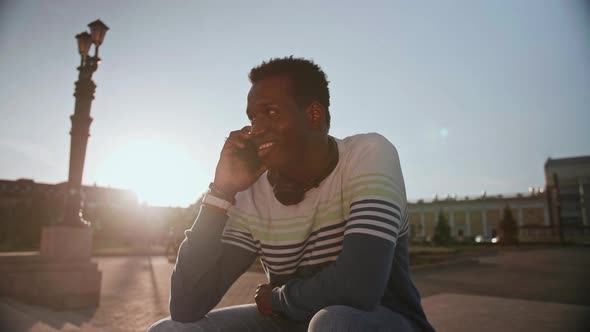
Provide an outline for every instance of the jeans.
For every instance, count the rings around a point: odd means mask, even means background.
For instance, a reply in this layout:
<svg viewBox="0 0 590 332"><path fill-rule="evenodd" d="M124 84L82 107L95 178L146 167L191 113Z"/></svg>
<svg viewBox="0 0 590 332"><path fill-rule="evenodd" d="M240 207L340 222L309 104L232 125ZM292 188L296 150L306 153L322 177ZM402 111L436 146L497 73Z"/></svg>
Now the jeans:
<svg viewBox="0 0 590 332"><path fill-rule="evenodd" d="M173 321L168 317L156 322L149 328L147 332L201 332L205 331L220 332L251 332L260 331L265 332L274 331L297 332L321 332L394 331L398 332L409 331L419 331L418 327L401 315L382 306L378 306L374 311L368 312L341 305L327 307L317 312L309 322L297 322L282 318L266 316L259 313L255 304L246 304L213 310L200 320L192 323L181 323Z"/></svg>

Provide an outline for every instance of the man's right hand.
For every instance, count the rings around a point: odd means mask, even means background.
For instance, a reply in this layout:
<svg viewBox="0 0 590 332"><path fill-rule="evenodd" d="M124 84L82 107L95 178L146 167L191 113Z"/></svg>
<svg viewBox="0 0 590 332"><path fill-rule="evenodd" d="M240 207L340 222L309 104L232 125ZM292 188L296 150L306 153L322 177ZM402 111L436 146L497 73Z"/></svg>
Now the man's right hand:
<svg viewBox="0 0 590 332"><path fill-rule="evenodd" d="M234 196L238 192L245 190L251 186L266 170L266 166L260 163L257 169L253 169L246 160L239 153L248 148L247 146L250 136L251 126L247 126L239 130L231 132L222 149L220 159L217 165L214 182L217 187L223 190L226 194Z"/></svg>

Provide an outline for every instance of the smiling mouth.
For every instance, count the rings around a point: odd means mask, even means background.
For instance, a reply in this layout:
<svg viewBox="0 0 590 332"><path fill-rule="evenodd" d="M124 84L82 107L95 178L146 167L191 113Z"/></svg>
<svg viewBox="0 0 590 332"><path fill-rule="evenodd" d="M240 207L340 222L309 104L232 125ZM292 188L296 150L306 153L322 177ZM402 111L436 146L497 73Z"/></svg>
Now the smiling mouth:
<svg viewBox="0 0 590 332"><path fill-rule="evenodd" d="M262 144L259 146L259 151L262 150L272 147L274 144L273 142L270 142Z"/></svg>
<svg viewBox="0 0 590 332"><path fill-rule="evenodd" d="M272 142L266 142L268 143L261 144L258 148L258 156L260 157L265 157L274 145L276 143Z"/></svg>

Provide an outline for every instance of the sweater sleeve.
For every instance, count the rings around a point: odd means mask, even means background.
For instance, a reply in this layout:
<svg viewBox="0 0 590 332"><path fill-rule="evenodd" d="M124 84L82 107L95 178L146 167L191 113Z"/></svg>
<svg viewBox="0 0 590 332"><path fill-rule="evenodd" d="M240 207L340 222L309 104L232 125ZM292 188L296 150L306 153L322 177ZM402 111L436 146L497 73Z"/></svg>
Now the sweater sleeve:
<svg viewBox="0 0 590 332"><path fill-rule="evenodd" d="M225 293L238 277L245 272L257 257L257 252L245 249L244 247L222 241L228 232L226 225L227 216L213 208L203 205L192 227L185 232L186 236L180 247L177 261L173 271L171 281L170 312L172 320L182 322L192 322L197 321L206 315L221 299Z"/></svg>
<svg viewBox="0 0 590 332"><path fill-rule="evenodd" d="M342 186L351 192L344 235L343 248L336 261L328 265L311 278L291 279L284 286L273 289L271 300L273 311L295 320L308 320L319 310L330 305L346 305L363 310L373 310L380 301L386 288L392 264L397 238L407 231L406 197L404 183L398 156L394 146L381 136L373 133L365 146L357 148L357 153Z"/></svg>

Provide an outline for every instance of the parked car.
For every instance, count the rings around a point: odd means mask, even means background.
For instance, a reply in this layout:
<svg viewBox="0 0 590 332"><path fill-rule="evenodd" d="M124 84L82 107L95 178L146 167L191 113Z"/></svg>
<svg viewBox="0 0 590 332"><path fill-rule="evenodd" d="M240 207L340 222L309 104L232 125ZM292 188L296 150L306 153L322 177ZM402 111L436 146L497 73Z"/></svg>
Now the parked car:
<svg viewBox="0 0 590 332"><path fill-rule="evenodd" d="M475 243L480 244L485 244L489 243L494 244L498 243L498 239L499 240L497 236L496 237L492 237L480 235L476 235L474 239Z"/></svg>

